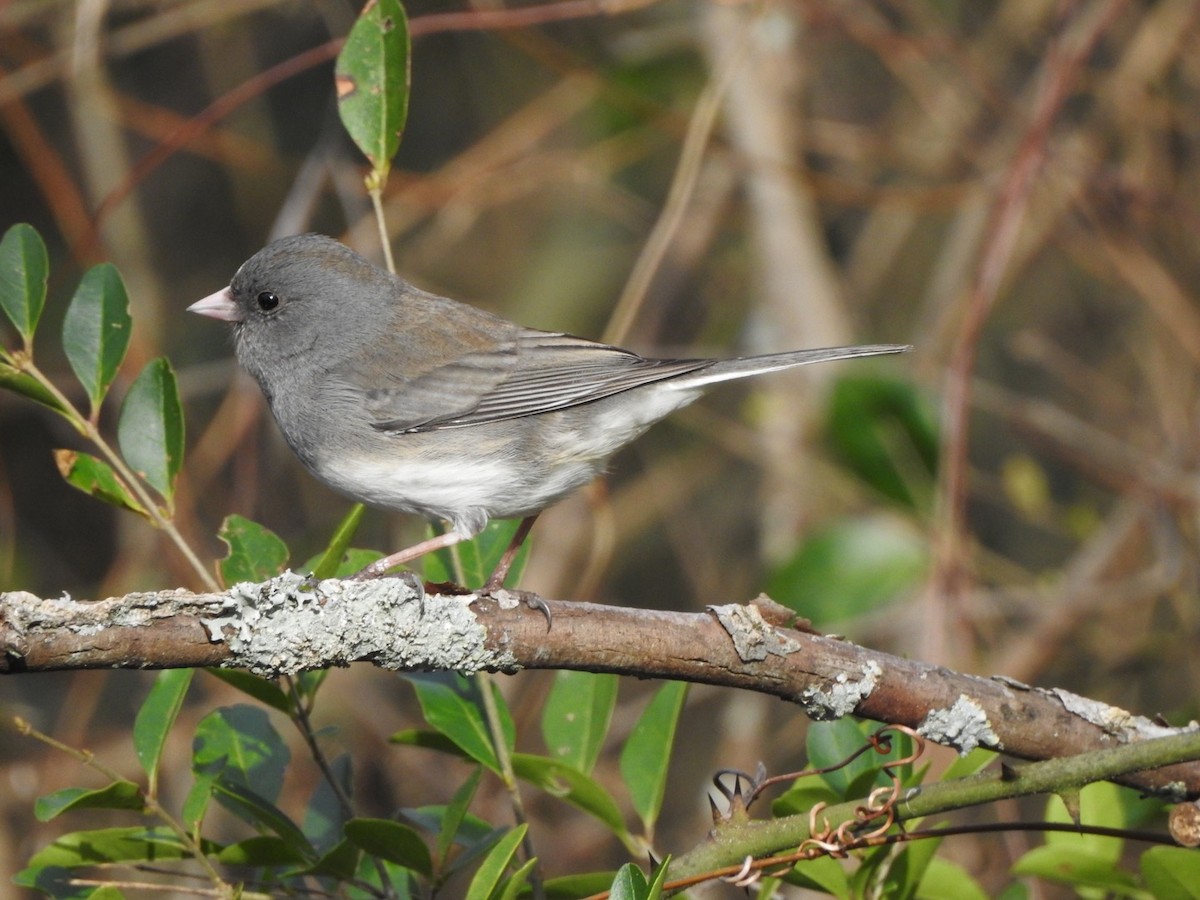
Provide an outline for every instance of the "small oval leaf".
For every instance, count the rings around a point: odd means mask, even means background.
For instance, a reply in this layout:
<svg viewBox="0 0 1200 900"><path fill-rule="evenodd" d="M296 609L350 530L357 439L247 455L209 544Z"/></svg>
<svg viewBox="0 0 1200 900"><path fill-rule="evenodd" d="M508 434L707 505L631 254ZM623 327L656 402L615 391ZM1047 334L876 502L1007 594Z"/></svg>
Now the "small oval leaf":
<svg viewBox="0 0 1200 900"><path fill-rule="evenodd" d="M0 307L19 332L25 343L25 349L29 349L45 303L48 272L48 256L45 245L37 231L28 223L18 223L7 230L0 242Z"/></svg>
<svg viewBox="0 0 1200 900"><path fill-rule="evenodd" d="M288 562L289 552L285 543L269 529L241 516L235 514L226 517L217 536L229 547L229 553L220 563L220 569L223 580L227 586L240 582L261 582L280 574Z"/></svg>
<svg viewBox="0 0 1200 900"><path fill-rule="evenodd" d="M182 408L174 372L165 357L149 362L131 386L122 406L118 424L118 441L126 462L169 502L173 496L175 479L181 466L184 449L184 429Z"/></svg>
<svg viewBox="0 0 1200 900"><path fill-rule="evenodd" d="M377 172L386 174L398 147L407 116L410 79L410 36L405 12L399 0L368 0L351 30L338 57L335 69L335 83L340 117L346 130Z"/></svg>
<svg viewBox="0 0 1200 900"><path fill-rule="evenodd" d="M124 359L129 343L132 325L126 288L117 269L108 262L92 268L85 274L67 310L63 325L63 346L70 365L90 398L94 416Z"/></svg>
<svg viewBox="0 0 1200 900"><path fill-rule="evenodd" d="M126 509L148 518L148 511L135 499L129 489L109 465L97 458L81 451L60 449L54 451L55 462L63 478L71 485L87 494L111 505Z"/></svg>

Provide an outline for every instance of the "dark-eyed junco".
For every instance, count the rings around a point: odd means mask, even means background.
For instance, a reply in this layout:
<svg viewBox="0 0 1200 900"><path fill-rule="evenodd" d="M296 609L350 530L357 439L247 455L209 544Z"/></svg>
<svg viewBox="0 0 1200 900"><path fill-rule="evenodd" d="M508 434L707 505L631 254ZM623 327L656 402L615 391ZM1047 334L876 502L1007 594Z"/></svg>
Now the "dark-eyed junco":
<svg viewBox="0 0 1200 900"><path fill-rule="evenodd" d="M469 306L419 290L326 236L306 234L276 240L242 264L229 286L189 306L190 311L233 323L238 360L257 380L290 447L317 478L358 501L449 521L449 533L386 559L366 574L379 574L422 553L475 536L491 518L531 517L592 479L614 452L637 437L652 423L692 401L717 382L823 361L903 352L906 345L878 345L797 351L737 359L648 359L622 349L566 335L525 328Z"/></svg>

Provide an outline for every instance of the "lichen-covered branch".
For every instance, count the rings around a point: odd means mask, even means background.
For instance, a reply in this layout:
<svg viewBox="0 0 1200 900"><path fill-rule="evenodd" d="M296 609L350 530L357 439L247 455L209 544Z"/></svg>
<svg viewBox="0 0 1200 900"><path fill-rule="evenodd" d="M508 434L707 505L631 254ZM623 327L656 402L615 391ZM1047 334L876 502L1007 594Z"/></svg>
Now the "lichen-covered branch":
<svg viewBox="0 0 1200 900"><path fill-rule="evenodd" d="M1068 691L1033 688L1004 678L983 678L881 653L844 641L787 627L790 615L764 597L747 605L729 604L701 613L667 612L542 599L504 591L489 596L426 594L416 579L397 578L363 582L310 579L289 572L262 584L239 584L224 593L152 592L93 602L38 597L22 592L0 593L0 673L89 668L240 667L268 676L363 661L394 669L496 670L510 672L525 668L566 668L691 681L760 691L794 702L813 719L831 719L850 714L913 727L927 738L965 752L979 745L1027 759L1051 759L1195 729L1173 729ZM1147 791L1175 796L1200 796L1200 764L1187 764L1131 775L1120 780Z"/></svg>

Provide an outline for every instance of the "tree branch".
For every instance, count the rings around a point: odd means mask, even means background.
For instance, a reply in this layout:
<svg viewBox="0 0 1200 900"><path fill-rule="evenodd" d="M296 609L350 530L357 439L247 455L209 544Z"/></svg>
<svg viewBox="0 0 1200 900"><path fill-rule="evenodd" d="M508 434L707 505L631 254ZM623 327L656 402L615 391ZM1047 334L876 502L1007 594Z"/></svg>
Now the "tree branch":
<svg viewBox="0 0 1200 900"><path fill-rule="evenodd" d="M797 703L812 719L825 720L851 714L912 727L929 740L966 752L980 745L1024 759L1044 760L1196 730L1196 723L1178 730L1060 689L1033 688L1002 677L984 678L878 652L844 641L787 627L793 615L764 597L750 604L712 607L705 613L668 612L549 600L502 590L491 596L426 594L414 578L318 582L288 572L263 584L240 584L223 593L150 592L93 602L38 597L25 592L0 593L0 673L96 668L238 667L268 676L365 661L390 669L514 672L523 668L565 668L698 682L758 691ZM1177 797L1200 796L1200 764L1185 764L1122 777L1118 780L1145 791Z"/></svg>

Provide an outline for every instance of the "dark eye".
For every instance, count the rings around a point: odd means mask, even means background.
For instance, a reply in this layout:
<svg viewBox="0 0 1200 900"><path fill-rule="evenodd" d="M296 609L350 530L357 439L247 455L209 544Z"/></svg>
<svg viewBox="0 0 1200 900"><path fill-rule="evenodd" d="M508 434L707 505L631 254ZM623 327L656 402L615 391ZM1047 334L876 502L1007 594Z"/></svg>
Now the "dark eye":
<svg viewBox="0 0 1200 900"><path fill-rule="evenodd" d="M269 291L265 291L257 294L256 301L260 309L265 312L272 311L280 305L280 298L274 293Z"/></svg>

